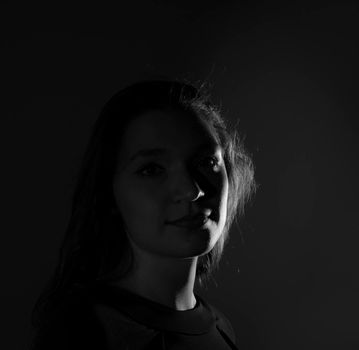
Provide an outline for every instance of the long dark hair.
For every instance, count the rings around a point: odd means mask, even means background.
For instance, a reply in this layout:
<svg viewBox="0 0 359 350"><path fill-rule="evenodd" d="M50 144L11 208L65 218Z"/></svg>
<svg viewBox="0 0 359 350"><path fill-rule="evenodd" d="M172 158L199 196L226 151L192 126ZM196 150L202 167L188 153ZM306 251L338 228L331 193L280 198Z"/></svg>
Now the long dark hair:
<svg viewBox="0 0 359 350"><path fill-rule="evenodd" d="M94 125L93 130L78 173L72 199L71 215L60 251L58 264L48 286L39 299L33 311L33 322L36 327L40 326L67 291L77 284L85 285L99 281L108 281L125 275L132 268L133 256L126 237L121 216L117 214L114 196L112 189L112 183L120 141L127 125L133 117L150 110L158 110L175 109L185 111L205 121L219 141L224 153L224 158L229 184L226 225L222 234L212 250L198 259L197 270L197 279L201 285L208 279L213 271L218 267L231 225L243 214L245 204L255 189L253 163L245 150L236 129L229 130L220 114L220 110L210 100L208 88L204 82L197 88L188 82L161 80L140 81L124 89L117 93L106 103Z"/></svg>

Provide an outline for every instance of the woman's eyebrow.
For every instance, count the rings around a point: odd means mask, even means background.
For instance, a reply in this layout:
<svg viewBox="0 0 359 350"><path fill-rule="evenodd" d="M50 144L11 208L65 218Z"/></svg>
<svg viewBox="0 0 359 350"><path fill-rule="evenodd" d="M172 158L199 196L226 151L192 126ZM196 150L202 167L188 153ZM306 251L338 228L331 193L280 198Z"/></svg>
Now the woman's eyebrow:
<svg viewBox="0 0 359 350"><path fill-rule="evenodd" d="M146 149L140 150L133 155L130 159L129 162L131 162L135 160L136 158L141 157L148 157L162 155L168 153L168 150L163 148L154 148L152 149Z"/></svg>
<svg viewBox="0 0 359 350"><path fill-rule="evenodd" d="M164 155L169 153L169 150L164 148L153 148L151 149L144 149L140 150L137 152L129 159L128 164L132 162L137 158L142 157L140 158L145 158ZM221 145L210 143L211 144L207 143L203 144L197 148L197 153L199 153L203 151L209 151L216 150L221 147L219 146Z"/></svg>

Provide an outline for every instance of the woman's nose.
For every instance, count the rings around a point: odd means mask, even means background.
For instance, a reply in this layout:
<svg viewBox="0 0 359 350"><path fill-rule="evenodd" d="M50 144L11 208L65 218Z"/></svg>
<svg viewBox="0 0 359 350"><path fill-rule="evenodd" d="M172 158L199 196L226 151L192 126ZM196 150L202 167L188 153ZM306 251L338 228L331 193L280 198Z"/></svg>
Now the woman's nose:
<svg viewBox="0 0 359 350"><path fill-rule="evenodd" d="M187 175L188 176L181 176L181 178L177 183L174 191L175 193L174 197L176 202L179 201L195 201L197 200L205 194L196 181L192 177Z"/></svg>

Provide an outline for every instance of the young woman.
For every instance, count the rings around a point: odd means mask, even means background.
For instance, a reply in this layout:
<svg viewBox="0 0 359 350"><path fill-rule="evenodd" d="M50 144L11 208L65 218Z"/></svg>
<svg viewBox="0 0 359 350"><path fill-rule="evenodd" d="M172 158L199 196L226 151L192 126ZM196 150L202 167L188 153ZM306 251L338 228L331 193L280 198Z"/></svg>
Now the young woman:
<svg viewBox="0 0 359 350"><path fill-rule="evenodd" d="M229 131L217 108L211 102L203 87L198 89L186 82L158 80L140 82L126 88L112 97L104 107L94 127L79 175L73 198L72 213L61 250L59 262L52 282L35 307L34 317L39 329L32 349L236 349L234 333L230 323L221 312L194 293L195 281L202 285L219 263L231 224L243 213L244 206L254 189L253 165L235 131Z"/></svg>

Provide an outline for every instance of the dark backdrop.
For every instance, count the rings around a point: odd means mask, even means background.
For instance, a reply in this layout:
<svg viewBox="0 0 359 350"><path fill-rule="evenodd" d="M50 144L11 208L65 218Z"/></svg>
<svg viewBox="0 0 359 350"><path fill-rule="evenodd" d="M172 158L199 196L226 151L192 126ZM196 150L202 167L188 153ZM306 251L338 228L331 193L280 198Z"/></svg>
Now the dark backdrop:
<svg viewBox="0 0 359 350"><path fill-rule="evenodd" d="M55 265L59 246L69 217L71 187L93 123L102 105L117 90L139 79L160 75L169 75L177 78L208 79L212 82L215 102L222 105L225 116L233 122L237 121L256 164L256 177L260 187L242 225L244 244L241 240L238 227L233 227L229 244L216 280L202 294L228 316L247 349L359 349L358 253L358 104L358 6L355 1L266 3L231 1L164 1L147 0L98 5L82 4L15 2L7 8L3 57L5 112L1 118L2 199L5 204L1 221L1 281L1 314L6 326L1 338L5 349L23 349L31 334L29 316L34 303Z"/></svg>

